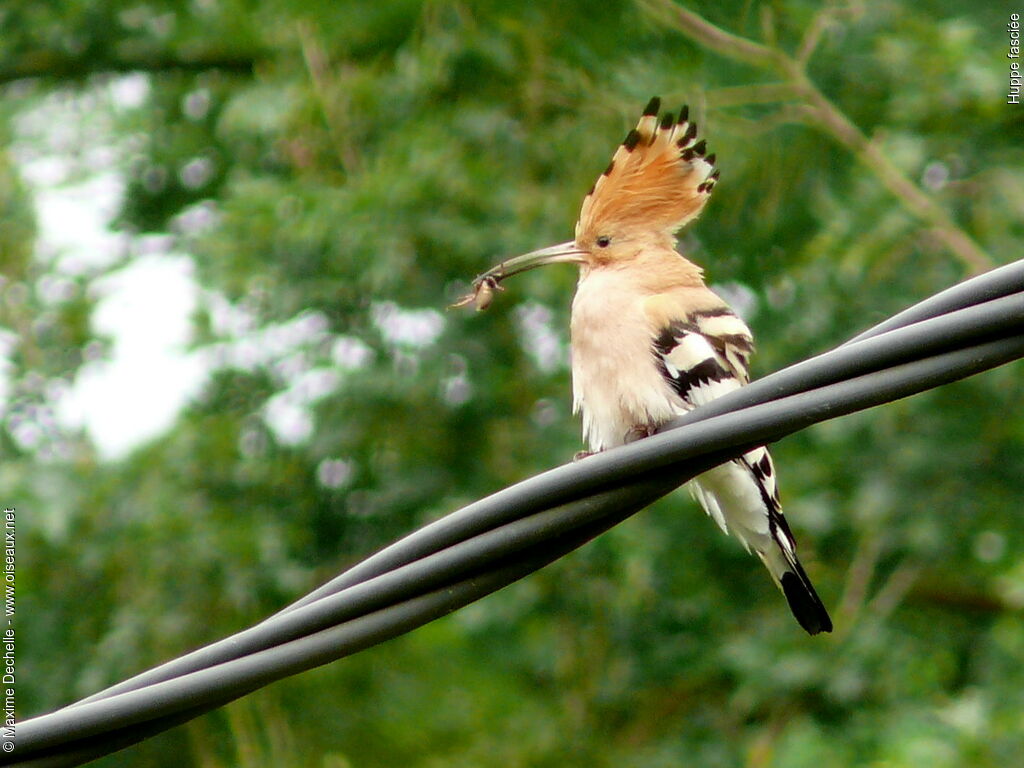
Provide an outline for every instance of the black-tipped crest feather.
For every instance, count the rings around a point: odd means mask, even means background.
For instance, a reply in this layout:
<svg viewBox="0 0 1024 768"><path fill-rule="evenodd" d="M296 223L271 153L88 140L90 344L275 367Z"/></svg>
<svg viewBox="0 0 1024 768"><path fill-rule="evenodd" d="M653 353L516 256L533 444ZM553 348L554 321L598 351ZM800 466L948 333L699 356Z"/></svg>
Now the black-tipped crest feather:
<svg viewBox="0 0 1024 768"><path fill-rule="evenodd" d="M638 123L628 133L607 168L584 200L576 230L577 238L593 239L610 226L635 230L647 229L672 235L701 212L714 185L709 176L713 164L696 158L707 150L704 141L695 144L698 128L689 118L689 108L683 104L677 119L673 113L659 115L661 100L654 96L648 103Z"/></svg>

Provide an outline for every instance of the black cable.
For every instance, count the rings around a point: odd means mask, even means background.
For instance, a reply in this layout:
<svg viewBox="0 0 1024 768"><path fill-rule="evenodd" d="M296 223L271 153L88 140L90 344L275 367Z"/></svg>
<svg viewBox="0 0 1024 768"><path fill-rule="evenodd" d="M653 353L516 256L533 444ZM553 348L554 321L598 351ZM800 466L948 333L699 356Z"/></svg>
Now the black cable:
<svg viewBox="0 0 1024 768"><path fill-rule="evenodd" d="M1024 259L1001 266L946 289L902 311L856 336L847 343L853 343L889 330L1004 296L1017 292L1024 291Z"/></svg>
<svg viewBox="0 0 1024 768"><path fill-rule="evenodd" d="M67 745L102 737L124 741L126 732L137 726L151 733L157 732L147 720L161 719L171 725L177 724L175 714L181 708L196 712L197 702L217 702L216 707L282 677L309 669L371 646L440 617L525 576L589 541L640 508L622 506L627 498L644 505L662 494L665 482L652 481L646 492L638 495L637 488L611 490L601 508L617 510L538 542L530 551L494 561L487 570L444 587L246 657L137 690L49 714L45 728L32 728L44 717L18 724L18 758L30 750L32 758L58 759ZM54 765L74 765L70 762L50 762Z"/></svg>
<svg viewBox="0 0 1024 768"><path fill-rule="evenodd" d="M749 396L758 390L759 386L779 379L783 374L788 373L792 374L797 373L801 374L801 376L795 376L796 380L801 380L802 374L802 368L806 367L814 361L808 361L808 363L801 364L785 371L763 380L752 385L736 395L746 395L748 399L752 399ZM338 580L336 580L335 584L340 580L344 586L344 581L356 581L357 573L361 566L357 566L356 568L349 571ZM507 491L483 501L500 501L499 497L509 492L522 489L525 484L520 484ZM826 366L818 365L819 369L823 369L826 373L831 373L833 374L840 369L830 363ZM951 325L954 330L956 329L958 323L963 325L961 327L967 327L967 323L962 318L954 318L954 322ZM700 414L701 415L709 414L709 411L716 410L710 407L705 407L694 413L694 415ZM474 510L473 507L481 506L479 503L464 510L463 512L468 513L476 512L479 510ZM787 388L783 387L776 387L774 393L776 396L782 393ZM379 555L361 564L364 568L375 560L379 559ZM459 513L448 517L441 523L451 522ZM474 521L477 522L481 521L485 516L478 514L474 516ZM408 537L399 544L410 542L409 541L418 535L414 534L412 537ZM722 398L720 402L727 402L727 398ZM418 533L421 534L427 532L427 528ZM884 354L886 348L884 345L881 349ZM587 463L592 465L593 459ZM521 499L520 501L519 507L522 508ZM429 529L437 526L428 526ZM895 347L898 345L892 344L891 346ZM551 473L545 473L545 475L549 475ZM550 496L548 496L548 500L550 501ZM469 531L469 533L473 533L473 531ZM527 481L529 484L531 481Z"/></svg>
<svg viewBox="0 0 1024 768"><path fill-rule="evenodd" d="M672 429L748 405L799 392L813 386L834 382L904 361L916 359L931 352L954 348L968 342L1019 333L1024 329L1024 285L1019 291L991 299L976 296L979 303L954 309L943 315L924 315L916 310L932 303L930 299L896 316L905 316L908 324L893 328L889 320L865 332L831 351L798 363L758 380L739 390L709 403L666 424L664 429ZM885 330L878 330L883 326L891 326Z"/></svg>
<svg viewBox="0 0 1024 768"><path fill-rule="evenodd" d="M276 615L242 633L146 672L67 708L18 724L18 759L47 756L61 766L78 764L95 740L98 756L184 721L182 713L195 716L279 678L337 658L399 634L504 586L512 572L525 575L564 554L702 471L755 445L772 441L812 423L937 386L1024 355L1024 279L1024 263L1017 263L954 287L896 316L838 349L774 374L677 420L689 425L543 474L488 497L423 528L373 556ZM515 564L495 567L515 552Z"/></svg>
<svg viewBox="0 0 1024 768"><path fill-rule="evenodd" d="M583 543L700 471L735 453L736 435L741 435L747 445L759 444L824 419L918 392L937 382L945 383L1024 354L1024 338L1017 336L946 353L855 379L839 383L752 408L746 413L725 414L692 427L687 453L699 453L717 444L724 448L685 476L663 471L644 479L641 486L617 488L564 506L547 517L540 515L518 521L523 532L542 527L533 549L517 554L512 565L501 565L508 555L495 561L501 566L455 584L252 655L139 690L68 709L19 725L19 755L27 743L44 754L48 745L57 748L81 739L108 733L123 741L121 730L139 727L152 732L148 719L171 717L180 709L194 709L197 702L208 701L211 706L224 704L225 694L235 698L272 681L362 649L427 622L524 576ZM664 433L641 443L668 443L676 436ZM44 729L29 728L45 718L51 719ZM326 600L302 610L318 611ZM560 538L546 537L557 531Z"/></svg>
<svg viewBox="0 0 1024 768"><path fill-rule="evenodd" d="M795 365L764 378L668 423L661 431L666 432L702 420L868 372L938 350L955 348L958 344L1024 330L1024 292L958 311L952 315L921 321L905 329L888 331L886 337L860 342L854 350L845 346ZM620 482L632 474L675 461L669 453L646 457L632 445L590 457L587 461L550 470L459 510L421 529L358 564L282 611L286 612L475 535L513 515L536 509L540 505L569 498L606 483Z"/></svg>
<svg viewBox="0 0 1024 768"><path fill-rule="evenodd" d="M917 359L922 351L953 347L956 342L1020 331L1024 324L1024 260L998 271L1019 292L1001 304L990 304L986 298L1006 286L987 279L989 273L943 292L934 298L946 295L968 309L928 324L931 298L900 314L906 318L906 325L923 324L900 335L889 328L885 340L847 352L841 347L758 380L673 421L663 427L663 432L717 415L805 390L810 386L833 382L903 360ZM589 458L585 465L590 472L581 469L584 465L565 465L544 473L470 505L423 528L356 565L289 606L285 612L424 555L486 529L493 516L512 509L531 509L538 499L547 499L591 487L592 474L598 481L613 482L634 471L641 471L648 467L626 465L615 475L606 474L611 468L594 463L633 446ZM865 339L881 334L877 326L856 338ZM917 319L913 318L918 307L925 308ZM972 299L981 302L977 308L969 306Z"/></svg>

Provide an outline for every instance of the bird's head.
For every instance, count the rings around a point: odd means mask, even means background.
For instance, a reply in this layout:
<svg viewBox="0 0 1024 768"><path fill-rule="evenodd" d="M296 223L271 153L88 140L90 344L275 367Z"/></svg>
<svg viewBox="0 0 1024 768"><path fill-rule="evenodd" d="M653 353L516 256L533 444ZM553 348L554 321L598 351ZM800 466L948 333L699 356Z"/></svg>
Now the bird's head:
<svg viewBox="0 0 1024 768"><path fill-rule="evenodd" d="M452 306L476 303L479 309L485 309L502 280L524 271L553 263L577 263L586 269L628 263L645 251L671 249L675 242L675 233L701 212L719 176L714 166L715 155L706 155L705 141L697 141L697 125L689 120L688 109L684 105L678 116L668 113L659 118L660 98L651 99L636 127L629 132L605 170L584 199L576 226L574 240L505 260L476 278L473 292Z"/></svg>

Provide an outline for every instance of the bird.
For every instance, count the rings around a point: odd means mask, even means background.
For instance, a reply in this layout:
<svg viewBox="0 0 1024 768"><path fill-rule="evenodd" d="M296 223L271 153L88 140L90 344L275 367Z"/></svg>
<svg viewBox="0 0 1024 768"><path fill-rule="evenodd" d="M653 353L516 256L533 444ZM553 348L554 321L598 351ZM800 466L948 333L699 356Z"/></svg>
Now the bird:
<svg viewBox="0 0 1024 768"><path fill-rule="evenodd" d="M504 260L476 278L473 292L454 304L487 308L504 279L529 269L556 263L576 263L580 273L571 309L570 338L573 409L582 416L583 437L592 454L650 436L666 422L749 383L748 361L754 349L752 333L745 322L705 283L703 269L676 251L676 233L701 213L721 175L687 108L659 116L662 100L654 96L647 105L636 127L630 130L583 201L573 240ZM761 445L694 478L689 484L692 495L720 528L758 556L785 597L796 620L809 635L832 631L832 622L797 555L796 541L782 511L774 463L767 449Z"/></svg>

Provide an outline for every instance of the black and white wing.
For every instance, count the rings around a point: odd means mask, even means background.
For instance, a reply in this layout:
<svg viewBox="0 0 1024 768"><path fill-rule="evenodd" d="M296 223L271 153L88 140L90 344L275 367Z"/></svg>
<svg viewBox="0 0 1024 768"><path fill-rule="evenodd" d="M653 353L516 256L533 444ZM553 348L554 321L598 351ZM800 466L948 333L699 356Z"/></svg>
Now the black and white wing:
<svg viewBox="0 0 1024 768"><path fill-rule="evenodd" d="M759 556L783 591L797 620L811 634L832 629L831 620L797 558L795 540L782 512L773 462L766 448L758 446L734 460L706 472L690 482L691 491L705 510L727 534L733 535ZM680 399L684 410L691 410L749 383L748 362L753 349L753 339L745 323L725 306L699 312L694 312L664 328L654 343L655 361L664 379Z"/></svg>

